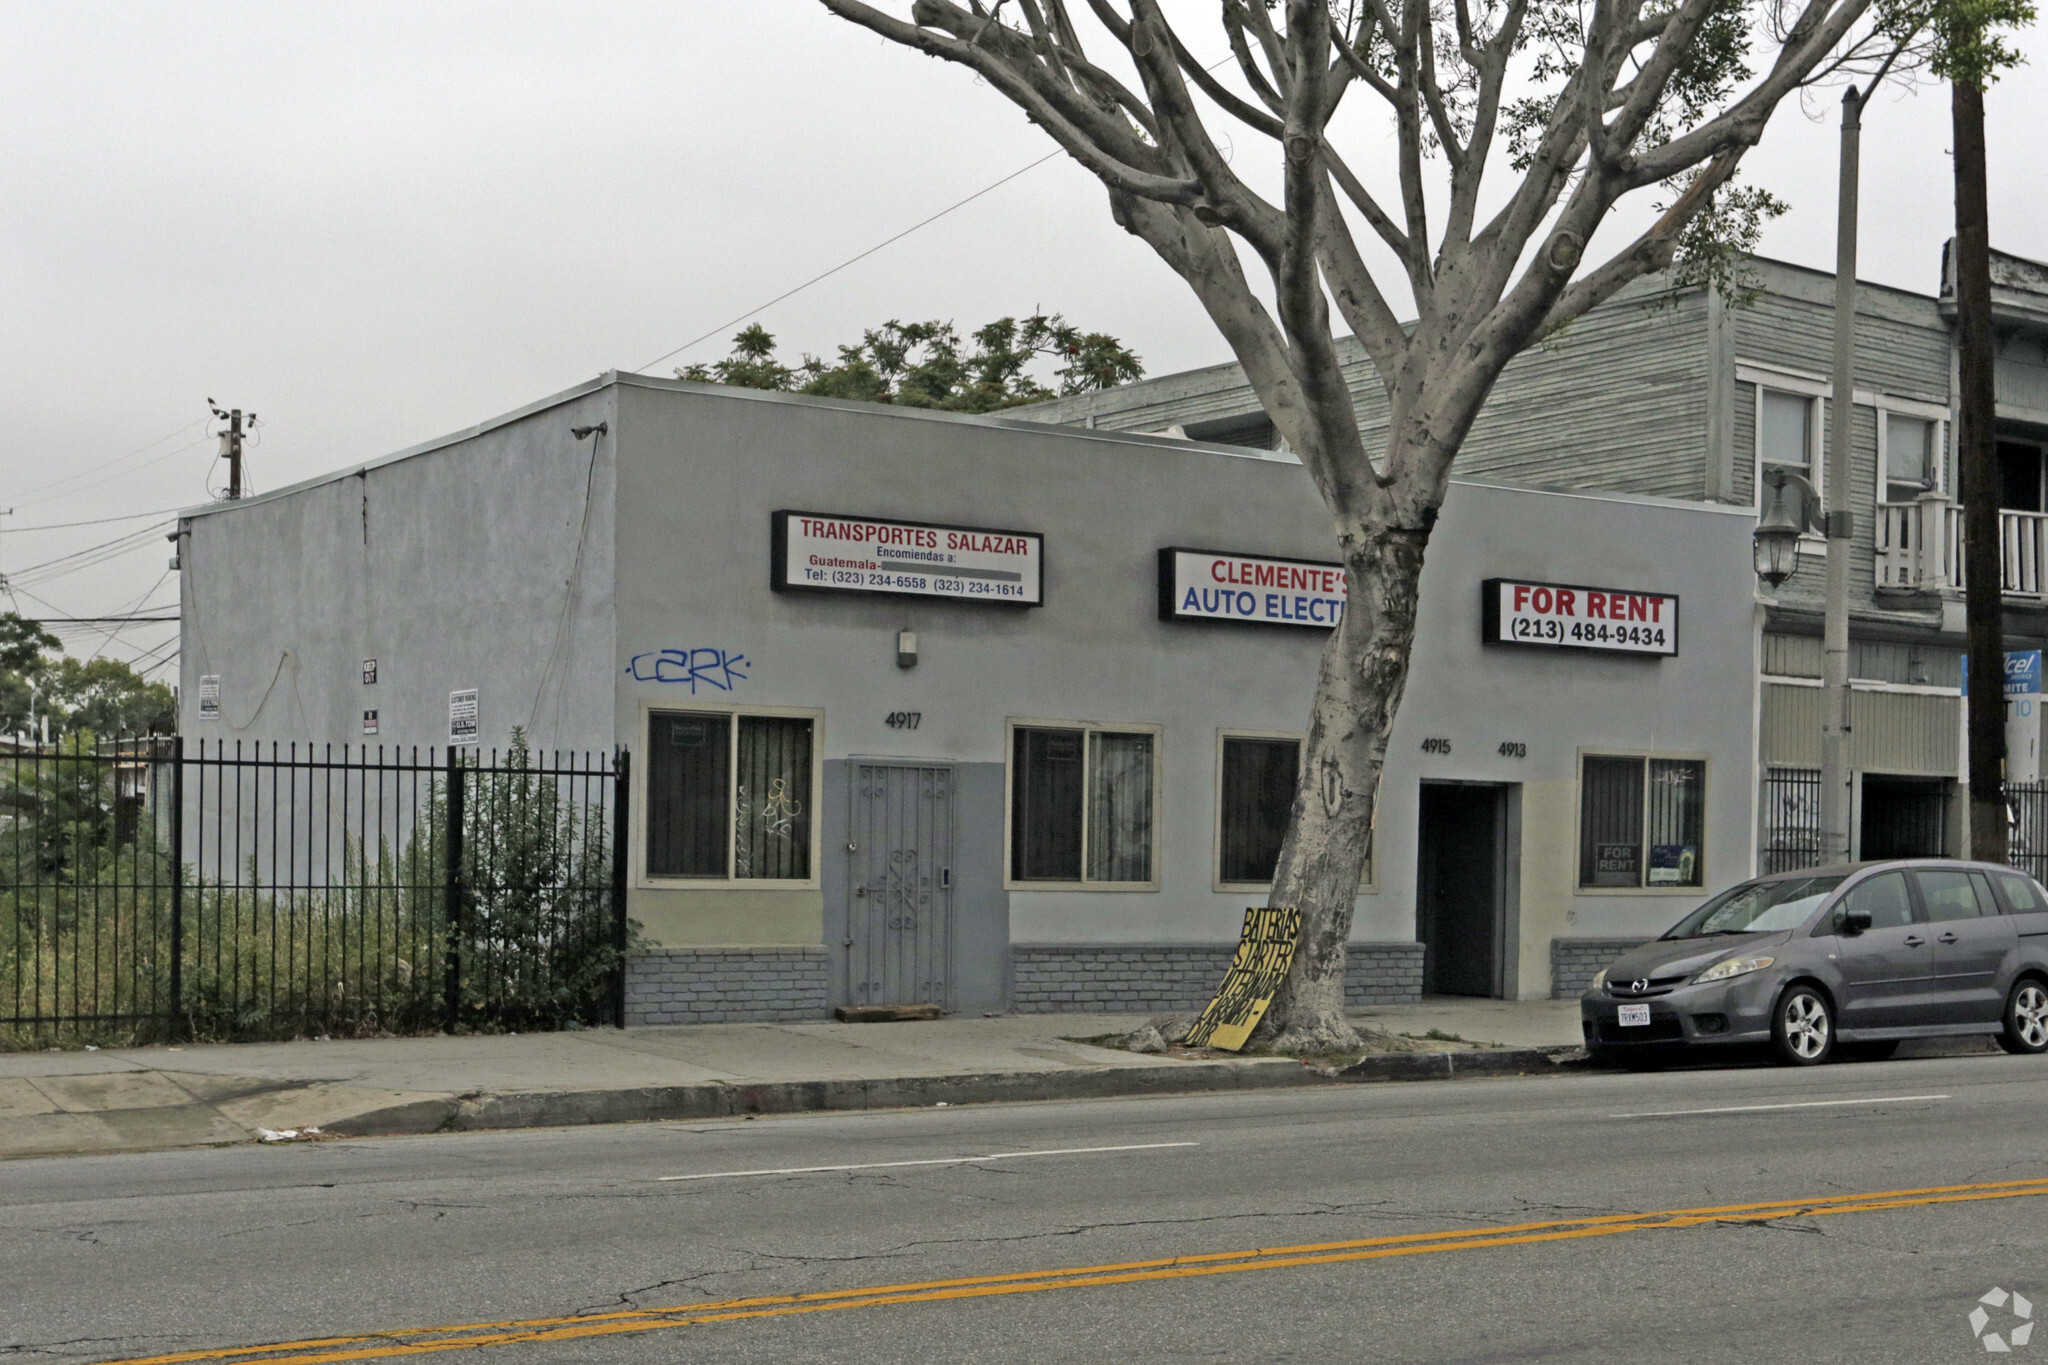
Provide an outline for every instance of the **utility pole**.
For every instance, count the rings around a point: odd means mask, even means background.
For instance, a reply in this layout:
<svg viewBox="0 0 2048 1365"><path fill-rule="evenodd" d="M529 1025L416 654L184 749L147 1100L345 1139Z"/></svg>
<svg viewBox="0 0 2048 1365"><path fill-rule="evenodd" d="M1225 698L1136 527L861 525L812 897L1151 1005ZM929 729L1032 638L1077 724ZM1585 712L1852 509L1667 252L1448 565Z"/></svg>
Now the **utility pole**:
<svg viewBox="0 0 2048 1365"><path fill-rule="evenodd" d="M222 410L209 397L208 402L214 416L229 423L228 428L219 434L221 457L227 460L229 468L229 479L226 497L231 500L242 498L244 485L242 460L243 456L244 414L240 409ZM251 411L247 416L252 428L257 415Z"/></svg>
<svg viewBox="0 0 2048 1365"><path fill-rule="evenodd" d="M1967 702L1970 849L1972 858L1999 863L2006 861L2008 828L2003 789L2006 765L2000 495L1993 430L1996 407L1992 340L1983 86L1961 72L1951 76L1956 228L1953 250L1959 378L1957 448L1964 516L1963 545L1968 660L1972 685Z"/></svg>
<svg viewBox="0 0 2048 1365"><path fill-rule="evenodd" d="M1854 360L1861 95L1853 84L1844 95L1841 132L1832 396L1829 406L1825 485L1826 570L1823 640L1823 723L1821 757L1821 826L1823 863L1847 862L1851 848L1851 775L1848 763L1851 694L1848 592L1854 519L1850 495L1854 402Z"/></svg>

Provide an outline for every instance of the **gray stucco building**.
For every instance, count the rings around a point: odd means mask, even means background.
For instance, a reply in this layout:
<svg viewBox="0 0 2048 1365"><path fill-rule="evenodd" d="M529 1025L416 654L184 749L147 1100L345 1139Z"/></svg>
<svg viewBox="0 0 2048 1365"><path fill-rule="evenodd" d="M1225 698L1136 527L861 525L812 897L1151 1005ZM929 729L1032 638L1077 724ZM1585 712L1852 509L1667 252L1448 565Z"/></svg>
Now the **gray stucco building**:
<svg viewBox="0 0 2048 1365"><path fill-rule="evenodd" d="M650 945L629 970L629 1017L639 1022L819 1017L834 1003L935 1001L954 1011L1198 1006L1219 976L1246 906L1264 901L1326 624L1342 606L1327 517L1291 455L1197 440L766 394L614 373L453 436L289 489L193 511L182 521L182 728L197 737L441 747L473 690L476 738L500 746L518 726L541 748L629 750L635 759L629 904ZM1414 670L1391 746L1370 874L1358 897L1350 999L1409 1000L1425 990L1531 998L1571 984L1592 940L1644 937L1755 866L1761 609L1749 563L1753 511L1684 489L1547 491L1474 481L1455 484L1430 546Z"/></svg>

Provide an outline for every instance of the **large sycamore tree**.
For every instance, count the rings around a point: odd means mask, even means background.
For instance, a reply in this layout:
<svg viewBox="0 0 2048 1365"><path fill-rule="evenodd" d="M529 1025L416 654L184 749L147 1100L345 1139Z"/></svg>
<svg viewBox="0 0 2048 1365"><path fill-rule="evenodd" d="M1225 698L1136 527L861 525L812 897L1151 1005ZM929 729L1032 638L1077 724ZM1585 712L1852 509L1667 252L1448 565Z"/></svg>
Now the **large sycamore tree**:
<svg viewBox="0 0 2048 1365"><path fill-rule="evenodd" d="M1104 184L1115 221L1151 248L1193 291L1326 504L1347 573L1350 606L1322 655L1301 779L1270 900L1303 912L1298 952L1260 1032L1278 1050L1322 1050L1358 1041L1343 1013L1344 956L1392 723L1408 676L1423 561L1457 453L1502 369L1520 352L1640 278L1693 256L1710 264L1769 201L1729 183L1782 100L1878 43L1864 0L1214 0L1167 5L1161 0L821 1L831 12L904 47L969 68ZM1389 428L1368 446L1340 367L1339 327L1363 346L1388 397ZM1610 251L1590 247L1622 198L1659 198L1649 228ZM1378 115L1354 119L1347 101L1371 102Z"/></svg>

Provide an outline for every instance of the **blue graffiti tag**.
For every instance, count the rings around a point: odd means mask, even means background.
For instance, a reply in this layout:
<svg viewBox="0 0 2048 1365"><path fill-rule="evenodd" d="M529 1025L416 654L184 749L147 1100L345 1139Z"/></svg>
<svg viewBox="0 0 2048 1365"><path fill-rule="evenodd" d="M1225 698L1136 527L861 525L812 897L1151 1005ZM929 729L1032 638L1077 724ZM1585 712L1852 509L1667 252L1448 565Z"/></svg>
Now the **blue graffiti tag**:
<svg viewBox="0 0 2048 1365"><path fill-rule="evenodd" d="M637 681L687 686L694 696L700 684L724 691L732 691L737 682L747 679L751 664L745 655L716 648L705 647L689 649L667 648L635 655L624 671Z"/></svg>

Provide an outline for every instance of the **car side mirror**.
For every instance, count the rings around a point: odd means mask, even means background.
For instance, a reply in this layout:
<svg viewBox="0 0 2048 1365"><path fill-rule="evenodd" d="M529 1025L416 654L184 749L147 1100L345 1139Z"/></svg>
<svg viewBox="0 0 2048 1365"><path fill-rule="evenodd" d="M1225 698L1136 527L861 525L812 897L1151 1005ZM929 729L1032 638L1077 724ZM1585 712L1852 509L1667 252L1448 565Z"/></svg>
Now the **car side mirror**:
<svg viewBox="0 0 2048 1365"><path fill-rule="evenodd" d="M1853 935L1868 931L1873 927L1873 918L1871 912L1864 910L1845 910L1838 913L1837 919L1839 932Z"/></svg>

